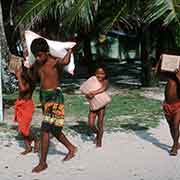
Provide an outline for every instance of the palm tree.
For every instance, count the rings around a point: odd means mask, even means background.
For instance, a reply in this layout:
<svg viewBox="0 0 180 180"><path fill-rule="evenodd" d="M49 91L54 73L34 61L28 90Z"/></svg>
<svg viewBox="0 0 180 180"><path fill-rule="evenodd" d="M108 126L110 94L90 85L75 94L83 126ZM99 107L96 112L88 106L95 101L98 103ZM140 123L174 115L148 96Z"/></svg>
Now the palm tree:
<svg viewBox="0 0 180 180"><path fill-rule="evenodd" d="M151 45L152 43L151 38L155 43L161 49L163 48L159 46L170 43L167 41L171 41L171 47L166 48L164 49L166 52L169 51L174 53L179 46L180 48L180 18L179 20L180 10L179 12L180 7L179 2L175 0L152 0L150 1L144 1L145 5L143 12L143 17L142 22L143 20L142 33L142 57L142 61L144 61L144 67L145 71L143 72L147 73L148 72L149 73L144 76L144 82L148 82L148 79L151 79L152 74L149 68L150 66L150 60L148 54L150 54L152 49ZM157 33L159 30L159 33L153 34L153 39L152 37L150 38L152 28L156 30ZM156 58L159 58L159 56L162 50L157 49L156 50ZM161 37L164 33L170 32L170 30L172 35L168 34L165 38ZM163 40L163 44L161 45L159 40Z"/></svg>
<svg viewBox="0 0 180 180"><path fill-rule="evenodd" d="M138 0L134 1L128 0L110 0L112 1L103 0L39 0L40 1L25 0L25 5L22 9L24 10L23 15L20 19L19 23L28 22L29 27L30 26L43 19L43 17L52 16L57 20L59 20L59 25L65 29L72 29L73 26L73 31L78 33L82 37L84 38L84 45L86 57L91 61L90 40L92 35L104 32L106 32L119 22L128 28L126 29L131 29L131 27L135 26L130 19L126 18L128 14L135 19L140 25L140 29L138 29L139 34L141 39L141 55L143 72L142 75L142 81L143 85L150 85L151 77L151 64L149 58L149 54L151 50L150 44L151 44L150 40L151 24L158 20L162 20L164 25L171 25L172 21L177 27L173 29L176 33L176 37L177 45L179 41L180 43L180 38L178 38L180 33L178 13L179 8L178 1L172 0Z"/></svg>
<svg viewBox="0 0 180 180"><path fill-rule="evenodd" d="M51 17L55 19L55 20L59 22L59 29L63 30L70 33L77 33L77 39L83 43L83 47L85 56L89 66L91 68L92 56L90 47L91 37L95 36L100 33L108 31L112 26L115 20L117 20L120 16L127 9L126 5L123 0L115 0L108 2L105 0L50 0L52 1L46 0L34 1L30 0L26 0L22 9L22 16L20 13L20 18L17 24L25 23L27 28L31 27L38 22L40 22L47 17Z"/></svg>
<svg viewBox="0 0 180 180"><path fill-rule="evenodd" d="M46 0L35 1L29 0L25 0L24 7L22 7L22 16L20 13L20 18L18 24L24 23L27 25L26 28L32 27L36 22L40 22L47 17L52 17L59 22L59 29L64 29L64 31L69 31L70 33L74 32L78 35L77 39L83 42L83 47L85 56L88 61L88 64L91 68L92 56L91 51L90 44L92 37L98 36L100 33L104 33L111 29L113 25L117 20L122 21L124 24L129 23L122 17L129 13L129 8L131 11L132 7L136 4L136 0L133 4L128 0L113 0L109 1L105 0L50 0L52 1Z"/></svg>

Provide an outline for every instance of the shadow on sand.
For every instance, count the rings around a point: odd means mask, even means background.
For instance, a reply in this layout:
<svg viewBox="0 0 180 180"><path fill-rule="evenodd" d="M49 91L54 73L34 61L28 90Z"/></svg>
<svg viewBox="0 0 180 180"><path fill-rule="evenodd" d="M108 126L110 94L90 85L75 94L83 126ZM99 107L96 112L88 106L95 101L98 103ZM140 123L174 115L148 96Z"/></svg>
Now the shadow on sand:
<svg viewBox="0 0 180 180"><path fill-rule="evenodd" d="M147 131L135 131L136 135L142 139L149 142L159 148L165 151L169 152L170 148L172 147L170 146L160 142L158 138L157 140L157 138L153 136L153 134Z"/></svg>
<svg viewBox="0 0 180 180"><path fill-rule="evenodd" d="M81 139L84 141L92 141L94 137L92 132L87 123L83 121L77 121L77 124L76 125L68 126L68 128L72 129L74 131L79 134L80 134Z"/></svg>

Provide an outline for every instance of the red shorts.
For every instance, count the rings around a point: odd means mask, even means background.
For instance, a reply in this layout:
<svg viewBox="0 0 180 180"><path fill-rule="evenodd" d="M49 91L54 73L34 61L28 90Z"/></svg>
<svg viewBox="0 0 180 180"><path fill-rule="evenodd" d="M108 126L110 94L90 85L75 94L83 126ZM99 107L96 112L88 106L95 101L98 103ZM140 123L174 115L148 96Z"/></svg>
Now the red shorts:
<svg viewBox="0 0 180 180"><path fill-rule="evenodd" d="M180 101L177 102L169 104L165 102L163 103L163 107L164 113L167 118L172 119L176 113L180 111Z"/></svg>

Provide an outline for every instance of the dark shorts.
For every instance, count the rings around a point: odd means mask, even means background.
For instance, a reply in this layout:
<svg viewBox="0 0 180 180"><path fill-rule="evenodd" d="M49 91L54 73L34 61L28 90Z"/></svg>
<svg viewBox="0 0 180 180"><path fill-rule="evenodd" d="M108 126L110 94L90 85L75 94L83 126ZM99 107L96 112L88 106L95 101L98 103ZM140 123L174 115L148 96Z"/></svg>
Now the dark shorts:
<svg viewBox="0 0 180 180"><path fill-rule="evenodd" d="M54 124L50 124L46 122L42 122L41 127L41 131L44 132L52 133L53 136L57 137L62 131L63 127L55 126Z"/></svg>

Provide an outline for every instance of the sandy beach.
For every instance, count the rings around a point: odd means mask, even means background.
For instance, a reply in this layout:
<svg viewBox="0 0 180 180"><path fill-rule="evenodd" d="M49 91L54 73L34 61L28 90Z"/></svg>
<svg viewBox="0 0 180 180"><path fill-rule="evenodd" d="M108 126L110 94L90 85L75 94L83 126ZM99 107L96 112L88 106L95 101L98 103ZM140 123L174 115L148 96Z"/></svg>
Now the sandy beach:
<svg viewBox="0 0 180 180"><path fill-rule="evenodd" d="M38 155L32 153L25 156L19 154L23 150L21 142L14 139L9 140L1 139L0 148L0 153L1 157L0 164L0 174L1 180L17 180L21 179L28 180L47 180L51 179L53 180L57 179L66 180L90 180L94 179L109 180L115 180L119 179L128 180L176 180L180 178L180 173L179 169L180 165L180 160L179 155L175 157L169 156L168 151L172 142L171 141L170 136L166 122L162 120L158 128L152 129L148 131L122 132L110 133L112 134L104 133L103 148L96 148L94 144L90 141L83 141L80 136L74 136L76 137L68 136L70 140L77 145L78 149L77 155L72 160L65 162L61 161L67 151L65 148L54 139L51 139L50 149L48 156L48 169L38 174L31 173L32 168L38 163Z"/></svg>

